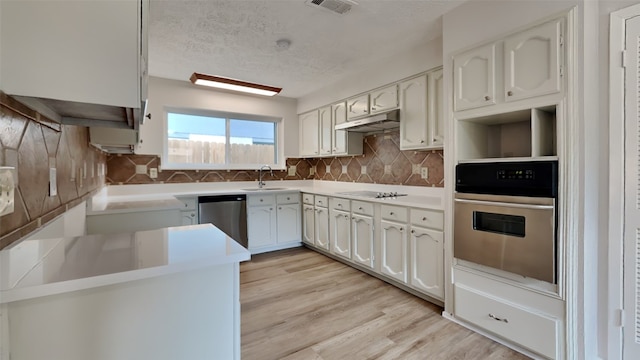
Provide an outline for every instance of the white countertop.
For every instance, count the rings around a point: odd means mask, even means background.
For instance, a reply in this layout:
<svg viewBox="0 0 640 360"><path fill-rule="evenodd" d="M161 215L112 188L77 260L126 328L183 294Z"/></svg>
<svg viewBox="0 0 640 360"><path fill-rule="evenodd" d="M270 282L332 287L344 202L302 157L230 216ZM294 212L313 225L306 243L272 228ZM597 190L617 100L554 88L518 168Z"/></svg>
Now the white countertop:
<svg viewBox="0 0 640 360"><path fill-rule="evenodd" d="M275 194L290 191L306 192L321 195L348 198L354 200L375 202L379 203L439 210L444 210L444 188L375 184L353 183L330 181L309 180L297 181L268 181L265 190L256 190L258 185L254 182L191 183L181 184L116 185L106 187L88 202L87 215L182 208L183 204L174 197L192 197L229 194L263 195L269 193ZM379 199L341 194L341 192L353 191L366 190L380 192L393 192L404 193L409 195L393 198Z"/></svg>
<svg viewBox="0 0 640 360"><path fill-rule="evenodd" d="M201 224L130 233L80 236L82 237L35 240L24 240L0 252L0 303L4 303L120 283L217 265L240 262L250 260L250 252L211 224Z"/></svg>

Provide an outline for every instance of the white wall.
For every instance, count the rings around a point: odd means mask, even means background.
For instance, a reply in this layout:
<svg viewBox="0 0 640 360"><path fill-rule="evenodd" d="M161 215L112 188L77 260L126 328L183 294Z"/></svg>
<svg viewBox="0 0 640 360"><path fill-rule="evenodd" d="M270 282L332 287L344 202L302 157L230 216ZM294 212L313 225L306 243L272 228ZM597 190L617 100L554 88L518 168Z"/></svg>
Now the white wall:
<svg viewBox="0 0 640 360"><path fill-rule="evenodd" d="M187 80L181 81L149 77L149 108L152 118L141 125L140 134L142 142L136 149L136 154L163 155L163 145L165 114L165 107L211 110L282 118L284 126L280 126L279 138L284 140L284 145L280 152L284 151L284 157L298 157L298 122L296 110L297 100L278 96L270 97L247 95L210 89L193 85Z"/></svg>
<svg viewBox="0 0 640 360"><path fill-rule="evenodd" d="M303 113L332 103L373 89L425 71L438 66L442 65L442 38L436 38L423 46L415 48L403 53L393 54L386 60L355 74L348 76L333 84L324 88L306 95L298 99L298 114Z"/></svg>

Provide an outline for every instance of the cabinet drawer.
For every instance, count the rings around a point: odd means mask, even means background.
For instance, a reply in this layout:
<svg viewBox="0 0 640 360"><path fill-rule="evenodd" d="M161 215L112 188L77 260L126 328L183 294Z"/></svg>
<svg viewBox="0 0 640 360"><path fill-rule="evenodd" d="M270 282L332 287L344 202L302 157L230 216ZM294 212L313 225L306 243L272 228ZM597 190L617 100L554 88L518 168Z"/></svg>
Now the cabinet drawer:
<svg viewBox="0 0 640 360"><path fill-rule="evenodd" d="M372 203L356 201L352 201L352 212L356 214L360 214L364 215L373 216L374 212L374 204Z"/></svg>
<svg viewBox="0 0 640 360"><path fill-rule="evenodd" d="M438 230L443 230L444 218L444 212L421 209L410 209L410 221L412 225L430 228Z"/></svg>
<svg viewBox="0 0 640 360"><path fill-rule="evenodd" d="M330 207L333 209L345 211L350 211L350 200L341 198L331 198L330 201Z"/></svg>
<svg viewBox="0 0 640 360"><path fill-rule="evenodd" d="M403 207L385 205L381 205L381 215L382 219L394 221L399 222L408 222L408 209Z"/></svg>
<svg viewBox="0 0 640 360"><path fill-rule="evenodd" d="M195 210L197 207L198 203L198 199L196 198L179 198L177 199L183 203L183 207L181 210L185 211L186 210Z"/></svg>
<svg viewBox="0 0 640 360"><path fill-rule="evenodd" d="M290 193L286 194L278 194L276 198L277 204L290 204L299 203L299 194L297 193Z"/></svg>
<svg viewBox="0 0 640 360"><path fill-rule="evenodd" d="M558 320L552 317L530 311L510 304L503 300L458 284L456 284L454 290L454 312L456 317L463 319L540 354L553 359L557 357L557 346L556 341L558 333Z"/></svg>
<svg viewBox="0 0 640 360"><path fill-rule="evenodd" d="M325 196L315 196L315 200L314 202L315 206L324 207L328 207L328 198Z"/></svg>
<svg viewBox="0 0 640 360"><path fill-rule="evenodd" d="M270 205L274 205L275 203L275 195L258 195L254 196L248 196L247 201L249 206Z"/></svg>
<svg viewBox="0 0 640 360"><path fill-rule="evenodd" d="M313 194L303 193L302 195L303 203L305 204L309 204L313 205L314 203L314 196Z"/></svg>

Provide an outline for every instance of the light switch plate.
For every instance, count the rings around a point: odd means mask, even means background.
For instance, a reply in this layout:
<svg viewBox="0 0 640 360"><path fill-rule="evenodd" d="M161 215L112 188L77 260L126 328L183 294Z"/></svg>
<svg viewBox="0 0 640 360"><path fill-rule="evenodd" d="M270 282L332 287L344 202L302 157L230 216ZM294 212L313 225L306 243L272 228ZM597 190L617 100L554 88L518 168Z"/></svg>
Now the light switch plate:
<svg viewBox="0 0 640 360"><path fill-rule="evenodd" d="M158 169L156 168L150 168L149 171L149 177L152 179L156 179L158 176Z"/></svg>
<svg viewBox="0 0 640 360"><path fill-rule="evenodd" d="M15 167L0 167L0 216L10 214L14 212L14 194L15 184L14 180L15 174Z"/></svg>
<svg viewBox="0 0 640 360"><path fill-rule="evenodd" d="M52 197L57 195L57 187L56 172L56 168L50 168L49 171L49 196Z"/></svg>
<svg viewBox="0 0 640 360"><path fill-rule="evenodd" d="M288 172L288 176L295 176L296 174L296 165L291 165L290 167L289 165Z"/></svg>
<svg viewBox="0 0 640 360"><path fill-rule="evenodd" d="M422 167L421 170L421 178L423 179L427 179L428 177L428 168L426 167Z"/></svg>

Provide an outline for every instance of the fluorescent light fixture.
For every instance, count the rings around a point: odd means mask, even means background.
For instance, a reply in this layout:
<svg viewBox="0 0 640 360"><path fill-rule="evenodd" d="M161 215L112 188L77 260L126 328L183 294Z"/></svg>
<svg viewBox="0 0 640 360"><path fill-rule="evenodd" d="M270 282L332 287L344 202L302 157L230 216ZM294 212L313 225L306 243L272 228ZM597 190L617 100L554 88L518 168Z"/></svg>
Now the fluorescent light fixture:
<svg viewBox="0 0 640 360"><path fill-rule="evenodd" d="M279 93L283 89L275 87L252 83L242 81L233 79L197 73L194 72L190 78L191 82L196 85L200 85L214 87L229 90L238 91L268 96L273 96Z"/></svg>

